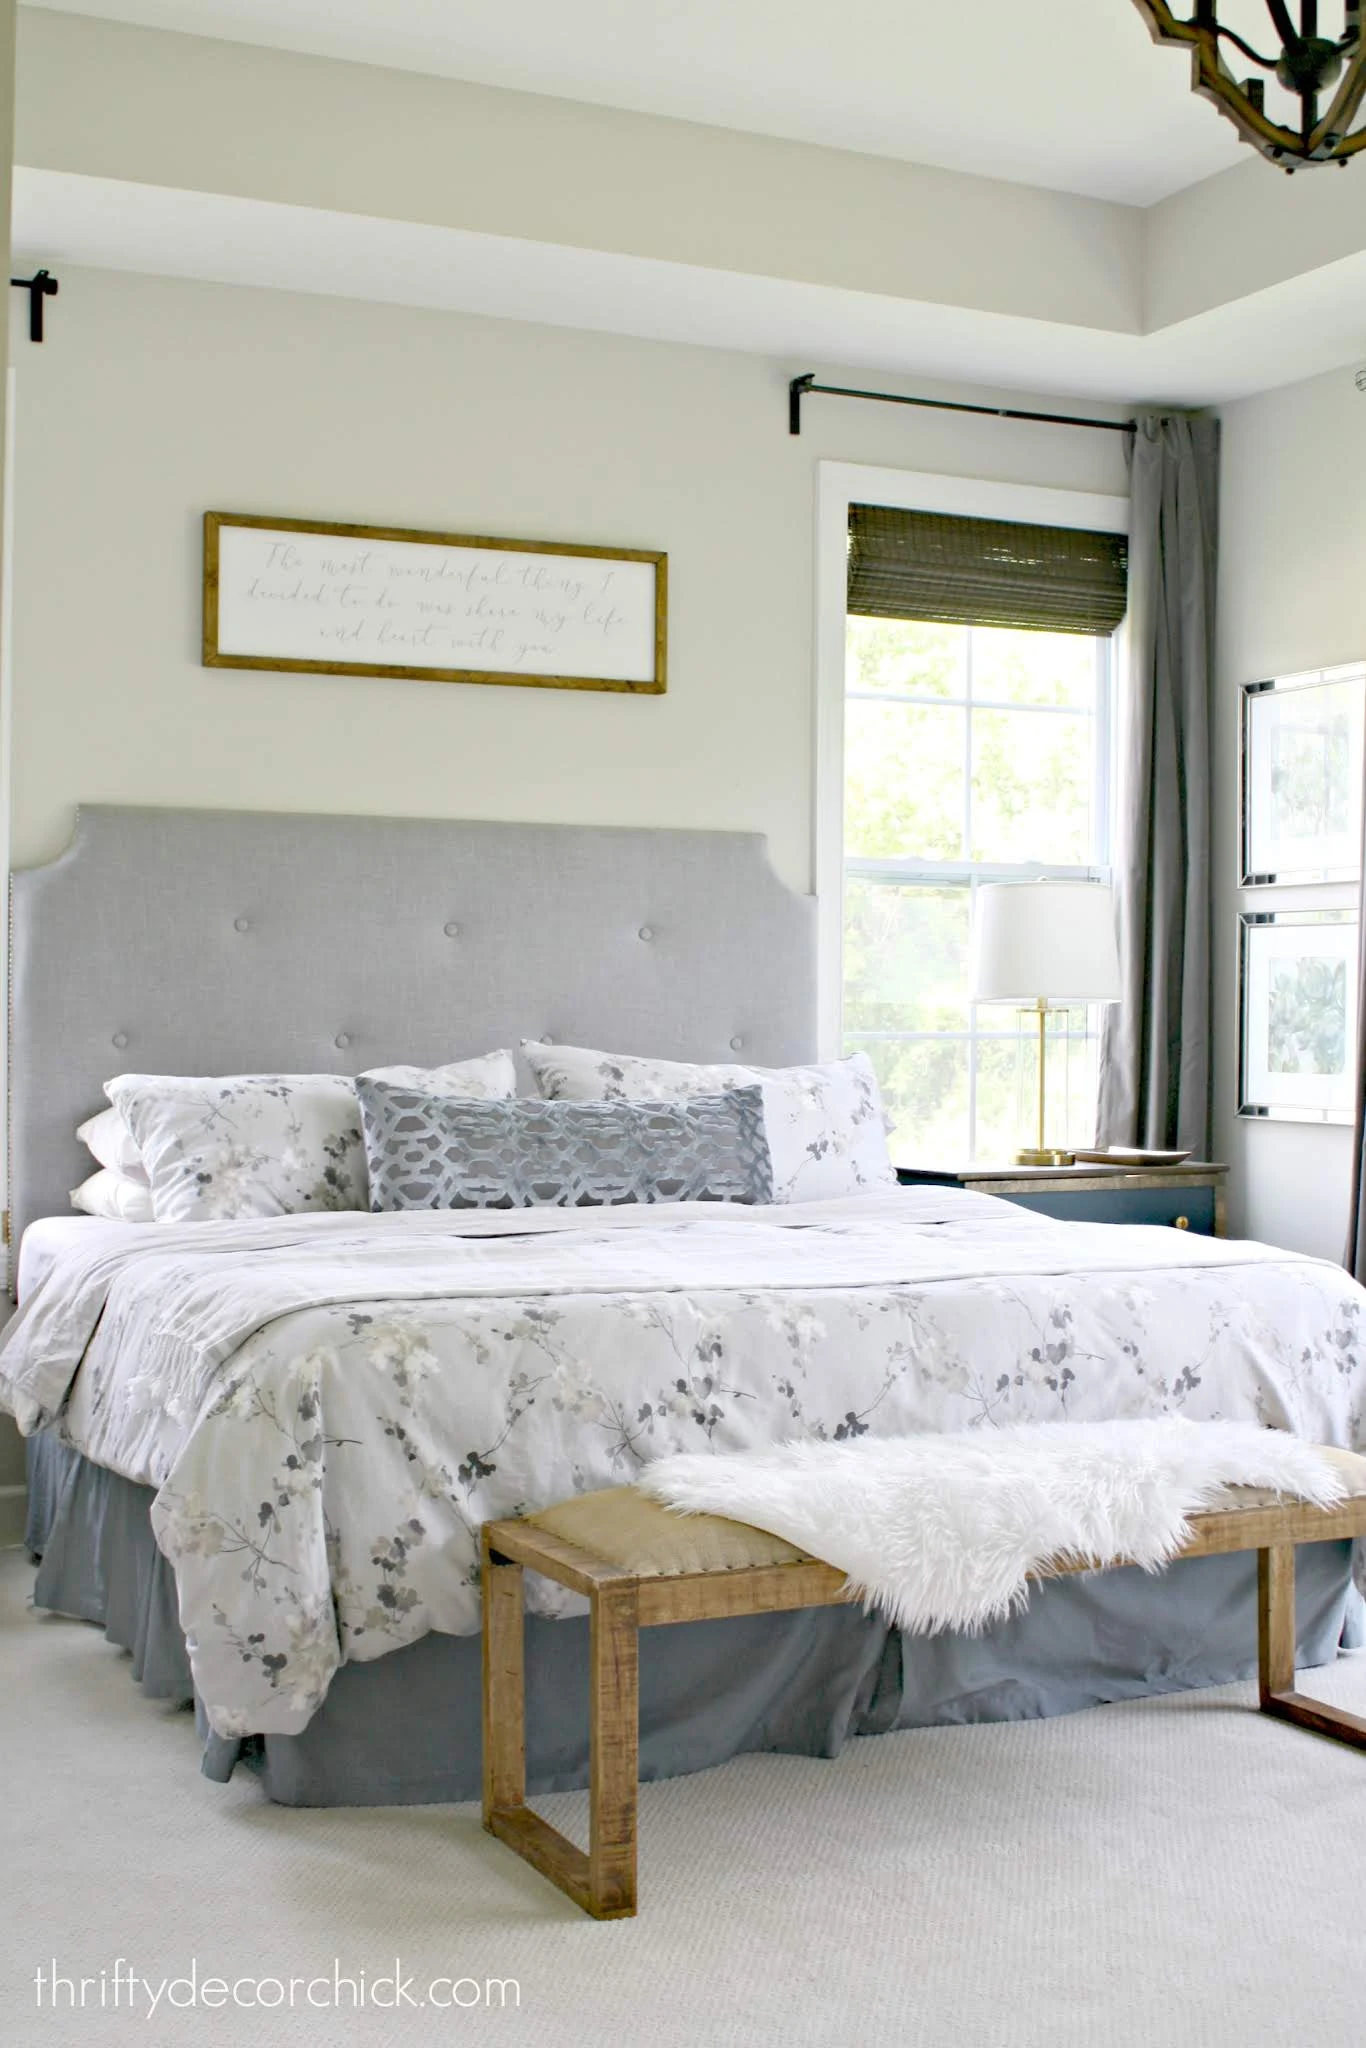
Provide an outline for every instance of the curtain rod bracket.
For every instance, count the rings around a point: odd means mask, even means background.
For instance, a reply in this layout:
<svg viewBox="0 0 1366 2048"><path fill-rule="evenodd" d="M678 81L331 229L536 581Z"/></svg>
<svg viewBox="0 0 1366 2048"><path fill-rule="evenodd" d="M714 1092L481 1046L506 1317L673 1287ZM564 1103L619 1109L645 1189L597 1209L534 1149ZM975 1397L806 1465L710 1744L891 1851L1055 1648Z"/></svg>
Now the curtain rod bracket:
<svg viewBox="0 0 1366 2048"><path fill-rule="evenodd" d="M951 401L822 384L815 381L815 373L806 373L789 381L789 432L793 437L801 434L801 400L808 395L828 395L998 418L1129 433L1135 432L1137 423L1132 420L1119 421Z"/></svg>
<svg viewBox="0 0 1366 2048"><path fill-rule="evenodd" d="M44 311L43 302L46 297L55 297L60 289L58 281L45 267L37 270L31 278L10 278L11 287L26 290L29 294L29 334L31 342L41 344L44 339Z"/></svg>

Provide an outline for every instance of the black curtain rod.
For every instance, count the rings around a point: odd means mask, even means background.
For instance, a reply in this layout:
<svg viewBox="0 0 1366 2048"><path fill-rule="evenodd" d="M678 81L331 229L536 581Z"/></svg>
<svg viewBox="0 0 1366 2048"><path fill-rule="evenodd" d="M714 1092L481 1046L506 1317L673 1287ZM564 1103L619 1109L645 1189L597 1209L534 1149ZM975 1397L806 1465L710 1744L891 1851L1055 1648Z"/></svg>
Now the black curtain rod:
<svg viewBox="0 0 1366 2048"><path fill-rule="evenodd" d="M32 278L10 278L11 287L27 291L29 295L29 326L30 340L35 343L42 343L44 336L44 298L57 296L59 289L58 281L45 267L37 270Z"/></svg>
<svg viewBox="0 0 1366 2048"><path fill-rule="evenodd" d="M816 383L814 372L791 379L789 386L789 433L795 436L801 433L801 401L806 395L831 395L931 409L981 415L989 417L1131 433L1136 431L1137 424L1134 420L1119 421L918 397Z"/></svg>

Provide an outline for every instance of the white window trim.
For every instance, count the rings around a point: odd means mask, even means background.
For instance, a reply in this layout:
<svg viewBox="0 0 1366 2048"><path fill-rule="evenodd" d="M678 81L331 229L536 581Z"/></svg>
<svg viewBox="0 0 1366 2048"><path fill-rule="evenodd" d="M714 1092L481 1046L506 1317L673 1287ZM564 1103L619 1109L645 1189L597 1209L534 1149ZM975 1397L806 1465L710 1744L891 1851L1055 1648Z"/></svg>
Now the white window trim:
<svg viewBox="0 0 1366 2048"><path fill-rule="evenodd" d="M818 1029L821 1058L837 1058L842 1050L842 943L844 762L843 755L847 597L847 536L850 504L861 503L970 517L983 517L1127 533L1129 525L1128 497L827 461L817 463L817 492L814 637L816 665L815 710L814 869L818 922Z"/></svg>

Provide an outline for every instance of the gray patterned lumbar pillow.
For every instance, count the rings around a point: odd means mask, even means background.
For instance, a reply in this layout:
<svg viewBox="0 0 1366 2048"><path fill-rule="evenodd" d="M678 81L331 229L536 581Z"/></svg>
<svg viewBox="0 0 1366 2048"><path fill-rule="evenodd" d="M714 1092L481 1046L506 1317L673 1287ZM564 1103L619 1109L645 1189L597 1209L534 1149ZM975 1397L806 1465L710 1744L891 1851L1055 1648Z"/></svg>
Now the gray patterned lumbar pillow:
<svg viewBox="0 0 1366 2048"><path fill-rule="evenodd" d="M772 1198L772 1172L759 1087L748 1087L671 1103L554 1102L525 1098L494 1102L457 1101L362 1076L357 1083L370 1181L371 1207L376 1210L598 1206L700 1200L767 1204Z"/></svg>

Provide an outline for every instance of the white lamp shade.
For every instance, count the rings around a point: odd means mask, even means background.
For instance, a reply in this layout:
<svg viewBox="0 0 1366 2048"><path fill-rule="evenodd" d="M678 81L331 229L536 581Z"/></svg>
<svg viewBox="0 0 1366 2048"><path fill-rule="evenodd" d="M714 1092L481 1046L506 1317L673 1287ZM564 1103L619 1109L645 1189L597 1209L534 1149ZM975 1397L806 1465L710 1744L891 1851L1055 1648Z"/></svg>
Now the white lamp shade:
<svg viewBox="0 0 1366 2048"><path fill-rule="evenodd" d="M971 994L979 1002L1047 1003L1061 1005L1119 1001L1121 987L1112 889L1101 882L1059 880L1030 883L981 884L976 892L973 929Z"/></svg>

